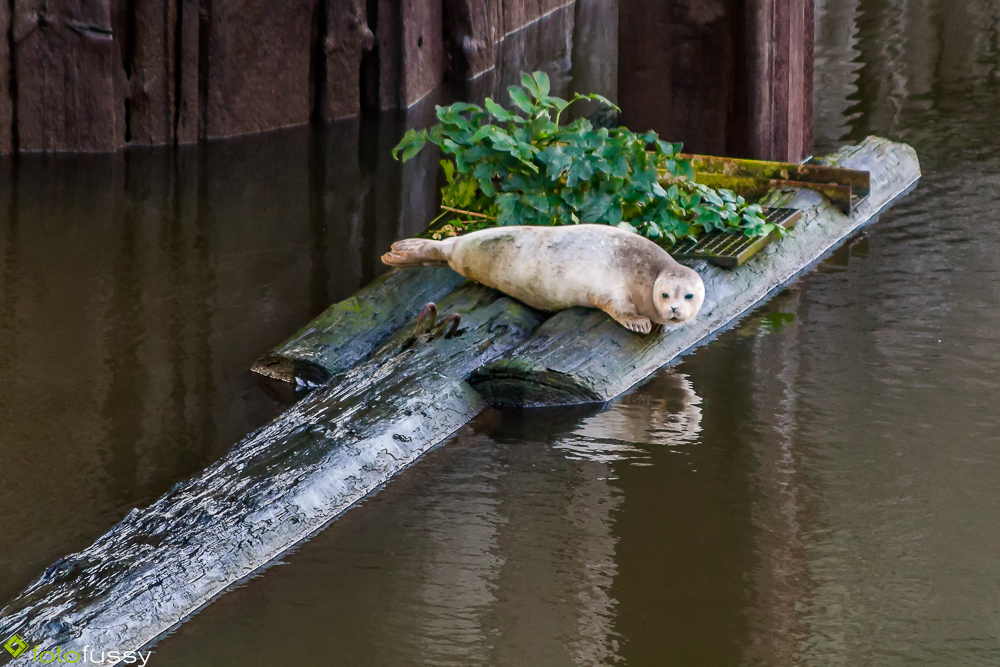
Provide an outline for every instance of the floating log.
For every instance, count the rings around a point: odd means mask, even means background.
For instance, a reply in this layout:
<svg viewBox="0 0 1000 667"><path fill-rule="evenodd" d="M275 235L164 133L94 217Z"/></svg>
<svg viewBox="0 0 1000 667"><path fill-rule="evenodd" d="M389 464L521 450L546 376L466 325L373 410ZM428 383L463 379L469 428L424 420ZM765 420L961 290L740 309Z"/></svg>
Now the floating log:
<svg viewBox="0 0 1000 667"><path fill-rule="evenodd" d="M92 652L137 650L183 620L234 583L246 577L312 534L470 420L487 404L463 380L469 372L525 340L542 319L537 312L488 288L469 283L439 302L441 313L460 313L462 324L454 336L424 334L411 341L413 327L404 327L369 358L323 389L313 392L273 422L246 437L223 458L194 479L180 484L146 510L135 510L87 550L58 560L0 613L0 634L5 638L17 633L41 652L61 647L64 654L89 646ZM11 664L31 665L29 651Z"/></svg>
<svg viewBox="0 0 1000 667"><path fill-rule="evenodd" d="M803 217L789 236L763 250L748 263L731 272L699 261L690 265L700 273L706 285L706 298L700 314L690 322L655 335L639 336L622 328L600 311L576 308L558 313L542 325L530 339L495 362L473 372L469 383L493 404L501 406L545 406L606 401L618 396L688 349L704 342L822 257L860 227L873 221L884 209L913 186L921 175L915 151L909 146L870 136L860 146L846 147L822 162L828 165L867 171L871 173L871 193L848 217L813 190L790 190L764 203L769 206L802 209Z"/></svg>
<svg viewBox="0 0 1000 667"><path fill-rule="evenodd" d="M466 280L449 268L425 267L392 272L381 277L346 300L334 304L285 342L258 361L251 369L257 375L267 379L302 386L315 386L327 383L332 377L347 370L374 352L384 341L417 315L426 303L436 301L448 294Z"/></svg>

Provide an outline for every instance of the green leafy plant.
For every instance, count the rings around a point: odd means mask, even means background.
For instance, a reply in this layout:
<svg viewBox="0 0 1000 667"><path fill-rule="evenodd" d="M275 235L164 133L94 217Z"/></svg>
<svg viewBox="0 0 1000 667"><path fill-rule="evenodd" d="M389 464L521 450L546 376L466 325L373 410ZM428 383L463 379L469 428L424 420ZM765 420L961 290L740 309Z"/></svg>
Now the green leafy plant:
<svg viewBox="0 0 1000 667"><path fill-rule="evenodd" d="M615 105L601 95L575 95L570 101L549 95L550 83L546 73L522 74L522 86L511 86L508 92L517 111L507 110L488 97L483 107L461 102L437 109L438 124L426 130L409 130L393 151L393 156L404 161L416 155L428 142L438 146L446 157L441 162L446 182L442 190L442 214L428 230L436 239L495 225L555 225L589 223L615 224L666 245L711 230L740 231L749 236L769 235L777 227L764 221L761 208L728 190L717 190L695 182L691 162L677 157L682 145L664 142L653 132L640 135L623 128L596 128L585 118L560 126L561 114L576 101L593 100L617 109Z"/></svg>

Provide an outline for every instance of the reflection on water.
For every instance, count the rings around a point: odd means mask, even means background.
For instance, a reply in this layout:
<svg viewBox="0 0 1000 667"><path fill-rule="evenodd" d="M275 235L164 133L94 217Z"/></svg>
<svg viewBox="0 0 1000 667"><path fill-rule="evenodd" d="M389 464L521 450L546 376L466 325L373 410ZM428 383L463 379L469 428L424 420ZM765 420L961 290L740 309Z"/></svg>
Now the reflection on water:
<svg viewBox="0 0 1000 667"><path fill-rule="evenodd" d="M860 665L980 665L1000 663L1000 496L996 492L1000 471L1000 225L1000 7L986 0L961 4L861 0L817 3L817 152L875 133L911 142L926 172L918 190L857 239L737 327L607 407L562 411L489 412L268 572L219 599L157 646L157 665ZM18 588L54 556L89 540L125 510L216 455L241 432L274 412L241 374L252 358L324 305L375 274L377 253L432 205L433 157L400 168L379 158L394 138L390 130L333 128L318 141L282 137L276 158L254 142L166 165L134 152L127 163L80 162L87 168L26 165L19 175L13 217L0 228L1 465L0 530L19 539L0 543L0 593ZM547 70L566 88L579 27L567 13L554 16ZM544 42L536 33L510 45L515 54ZM492 95L505 76L503 68L483 87Z"/></svg>

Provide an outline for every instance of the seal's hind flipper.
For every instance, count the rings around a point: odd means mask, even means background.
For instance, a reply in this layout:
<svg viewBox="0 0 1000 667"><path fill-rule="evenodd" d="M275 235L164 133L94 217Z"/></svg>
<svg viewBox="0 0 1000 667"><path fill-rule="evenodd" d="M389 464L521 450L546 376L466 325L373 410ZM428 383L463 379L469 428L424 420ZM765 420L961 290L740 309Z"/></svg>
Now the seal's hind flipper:
<svg viewBox="0 0 1000 667"><path fill-rule="evenodd" d="M384 264L391 266L448 266L447 258L441 247L441 242L432 240L411 238L398 241L392 244L391 251L383 255L381 259Z"/></svg>

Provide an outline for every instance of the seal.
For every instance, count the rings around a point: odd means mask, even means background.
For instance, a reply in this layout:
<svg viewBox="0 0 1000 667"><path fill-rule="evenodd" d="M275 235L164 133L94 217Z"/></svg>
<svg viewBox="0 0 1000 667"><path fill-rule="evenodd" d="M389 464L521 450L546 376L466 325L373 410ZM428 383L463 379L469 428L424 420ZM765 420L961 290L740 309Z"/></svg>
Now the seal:
<svg viewBox="0 0 1000 667"><path fill-rule="evenodd" d="M697 272L676 262L657 244L631 231L600 224L582 224L570 226L510 226L491 228L444 240L406 239L393 243L391 252L384 254L381 261L390 266L447 266L465 277L503 292L539 310L553 312L576 306L599 308L628 329L640 333L649 333L653 324L674 325L688 321L696 315L704 300L704 284Z"/></svg>

